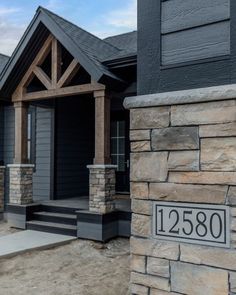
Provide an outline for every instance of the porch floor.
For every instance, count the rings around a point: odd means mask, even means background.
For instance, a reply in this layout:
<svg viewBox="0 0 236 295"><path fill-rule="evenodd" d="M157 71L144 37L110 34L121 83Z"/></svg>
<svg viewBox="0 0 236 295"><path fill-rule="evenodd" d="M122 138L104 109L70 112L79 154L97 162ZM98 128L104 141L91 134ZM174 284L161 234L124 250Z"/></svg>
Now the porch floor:
<svg viewBox="0 0 236 295"><path fill-rule="evenodd" d="M85 196L86 197L77 197L65 199L57 200L52 200L41 202L42 205L46 205L53 206L71 208L81 210L89 210L89 197ZM131 212L131 203L130 196L128 195L116 195L115 198L115 206L116 210L127 212Z"/></svg>

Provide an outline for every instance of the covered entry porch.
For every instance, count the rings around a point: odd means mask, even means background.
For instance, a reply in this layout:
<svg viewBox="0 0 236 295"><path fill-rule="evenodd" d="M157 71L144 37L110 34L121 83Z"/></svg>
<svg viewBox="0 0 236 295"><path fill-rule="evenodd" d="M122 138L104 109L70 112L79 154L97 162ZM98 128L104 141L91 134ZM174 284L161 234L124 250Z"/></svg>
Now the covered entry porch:
<svg viewBox="0 0 236 295"><path fill-rule="evenodd" d="M83 68L62 46L53 36L49 35L42 48L18 85L12 96L15 112L15 153L14 164L9 165L10 175L10 188L8 210L8 217L15 226L35 227L36 223L32 223L37 215L40 221L51 222L56 219L61 223L61 219L65 220L68 216L62 214L76 215L76 223L70 224L76 227L76 233L78 237L105 240L118 234L119 223L122 218L116 197L116 163L112 163L112 155L110 147L111 139L111 93L105 85L93 81L92 77ZM33 174L37 167L29 158L32 146L29 145L29 109L32 104L36 104L41 101L53 102L55 121L53 140L53 165L51 165L53 176L53 185L51 189L50 201L55 203L35 202L33 192ZM43 217L39 212L46 212ZM68 66L63 68L63 64Z"/></svg>

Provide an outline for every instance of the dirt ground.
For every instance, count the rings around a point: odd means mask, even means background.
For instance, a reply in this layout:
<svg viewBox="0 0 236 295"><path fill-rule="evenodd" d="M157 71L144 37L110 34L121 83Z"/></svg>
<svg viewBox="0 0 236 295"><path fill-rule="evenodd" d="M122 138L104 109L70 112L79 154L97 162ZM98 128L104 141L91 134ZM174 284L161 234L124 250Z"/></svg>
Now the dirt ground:
<svg viewBox="0 0 236 295"><path fill-rule="evenodd" d="M78 240L66 245L48 250L38 251L31 252L8 259L4 259L0 260L0 295L71 295L128 295L129 271L129 243L128 239L116 239L104 245L88 241ZM0 237L16 230L11 229L4 223L0 223Z"/></svg>

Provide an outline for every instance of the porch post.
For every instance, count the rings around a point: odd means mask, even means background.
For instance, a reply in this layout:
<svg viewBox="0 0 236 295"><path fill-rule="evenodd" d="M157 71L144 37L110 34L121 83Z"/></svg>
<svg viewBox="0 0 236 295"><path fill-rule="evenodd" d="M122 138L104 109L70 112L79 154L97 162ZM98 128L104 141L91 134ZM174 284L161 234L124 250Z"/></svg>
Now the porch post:
<svg viewBox="0 0 236 295"><path fill-rule="evenodd" d="M14 164L8 165L10 172L10 203L13 204L24 205L29 204L33 202L32 186L33 176L33 167L35 166L28 163L27 150L27 138L28 104L21 102L14 103L15 113L15 151Z"/></svg>
<svg viewBox="0 0 236 295"><path fill-rule="evenodd" d="M94 92L95 104L95 154L94 163L95 165L102 164L102 165L109 164L111 163L110 152L110 99L103 89L100 91L96 91Z"/></svg>
<svg viewBox="0 0 236 295"><path fill-rule="evenodd" d="M110 150L110 99L105 92L105 89L100 91L94 91L95 105L95 152L94 165L89 165L88 167L90 171L90 191L89 210L98 213L105 214L114 211L115 180L115 172L116 166L111 165Z"/></svg>
<svg viewBox="0 0 236 295"><path fill-rule="evenodd" d="M17 164L27 164L28 160L27 159L27 122L28 106L26 103L22 102L16 102L15 104L14 102L15 114L15 154L14 163Z"/></svg>

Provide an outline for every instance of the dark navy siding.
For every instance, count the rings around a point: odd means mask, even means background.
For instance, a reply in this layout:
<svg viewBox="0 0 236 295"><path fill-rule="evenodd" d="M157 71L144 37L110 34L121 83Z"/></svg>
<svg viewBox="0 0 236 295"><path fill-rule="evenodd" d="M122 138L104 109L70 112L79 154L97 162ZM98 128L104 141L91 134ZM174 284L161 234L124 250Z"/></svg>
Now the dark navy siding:
<svg viewBox="0 0 236 295"><path fill-rule="evenodd" d="M56 116L56 142L55 146L56 156L55 162L56 172L56 179L55 188L56 196L58 199L89 195L89 171L86 166L93 163L94 153L94 98L87 96L78 97L62 99L57 101Z"/></svg>
<svg viewBox="0 0 236 295"><path fill-rule="evenodd" d="M236 43L234 39L234 35L236 19L235 15L236 9L236 5L235 1L225 0L201 0L197 1L191 0L170 0L166 1L162 0L152 0L146 1L138 0L138 74L138 94L145 94L193 88L212 86L224 84L235 83L236 79L234 63L236 49Z"/></svg>
<svg viewBox="0 0 236 295"><path fill-rule="evenodd" d="M0 106L0 164L1 166L1 161L3 161L4 154L3 153L4 136L4 111L3 106Z"/></svg>
<svg viewBox="0 0 236 295"><path fill-rule="evenodd" d="M14 109L12 106L7 106L9 107L4 107L4 142L3 146L4 152L4 163L7 167L8 164L12 164L14 160L14 150L15 142L14 137L15 139L15 125L14 127L15 122L15 118ZM6 168L5 181L5 204L8 203L9 199L9 168Z"/></svg>
<svg viewBox="0 0 236 295"><path fill-rule="evenodd" d="M53 116L54 112L53 109L37 107L36 110L36 149L35 168L35 172L33 178L33 197L35 201L49 200L51 196L51 185L53 181L53 175L51 172L51 166L53 159L52 155L53 135Z"/></svg>

